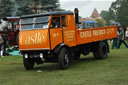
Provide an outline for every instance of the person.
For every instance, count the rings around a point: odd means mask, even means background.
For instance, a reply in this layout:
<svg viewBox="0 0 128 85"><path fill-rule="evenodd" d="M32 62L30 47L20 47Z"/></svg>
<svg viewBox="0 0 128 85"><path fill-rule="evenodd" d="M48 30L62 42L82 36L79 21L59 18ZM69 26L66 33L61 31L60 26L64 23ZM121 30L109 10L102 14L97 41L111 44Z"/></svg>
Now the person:
<svg viewBox="0 0 128 85"><path fill-rule="evenodd" d="M126 46L127 49L128 47L128 45L125 43L124 38L124 32L122 27L118 30L120 31L119 36L119 45L118 47L119 49L122 43Z"/></svg>
<svg viewBox="0 0 128 85"><path fill-rule="evenodd" d="M4 41L2 35L0 33L0 56L3 57L3 43Z"/></svg>
<svg viewBox="0 0 128 85"><path fill-rule="evenodd" d="M128 45L128 26L126 29L125 36L127 43Z"/></svg>
<svg viewBox="0 0 128 85"><path fill-rule="evenodd" d="M119 33L117 29L117 37L112 39L112 49L116 48L117 49L118 48L119 38ZM118 28L118 25L114 24L113 25L113 26L117 26Z"/></svg>
<svg viewBox="0 0 128 85"><path fill-rule="evenodd" d="M59 21L58 23L56 19L53 19L53 24L52 22L53 28L59 28L60 26Z"/></svg>
<svg viewBox="0 0 128 85"><path fill-rule="evenodd" d="M118 46L119 41L118 43L119 39L119 32L117 30L117 37L112 39L113 40L112 45L112 49L116 48L117 50Z"/></svg>
<svg viewBox="0 0 128 85"><path fill-rule="evenodd" d="M3 34L1 35L3 39L3 55L6 56L6 53L7 44L6 40L7 42L7 38L6 34Z"/></svg>

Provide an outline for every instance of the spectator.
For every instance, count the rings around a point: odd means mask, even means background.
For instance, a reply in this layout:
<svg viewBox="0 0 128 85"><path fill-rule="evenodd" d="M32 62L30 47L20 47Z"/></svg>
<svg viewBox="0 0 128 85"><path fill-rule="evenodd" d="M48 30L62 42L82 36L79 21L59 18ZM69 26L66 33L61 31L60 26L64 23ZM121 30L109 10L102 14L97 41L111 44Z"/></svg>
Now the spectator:
<svg viewBox="0 0 128 85"><path fill-rule="evenodd" d="M119 45L118 47L119 49L122 43L126 46L127 49L128 47L128 45L125 43L124 38L124 32L122 27L118 30L120 31L119 36Z"/></svg>
<svg viewBox="0 0 128 85"><path fill-rule="evenodd" d="M3 55L6 56L6 53L7 44L6 40L7 42L7 38L6 34L3 34L1 35L3 39Z"/></svg>
<svg viewBox="0 0 128 85"><path fill-rule="evenodd" d="M119 38L119 33L117 29L117 37L112 39L112 49L117 48L118 48ZM113 26L117 26L118 28L118 24L113 24Z"/></svg>
<svg viewBox="0 0 128 85"><path fill-rule="evenodd" d="M4 41L2 35L0 33L0 56L3 57L3 43Z"/></svg>
<svg viewBox="0 0 128 85"><path fill-rule="evenodd" d="M126 29L125 35L127 43L128 45L128 26Z"/></svg>
<svg viewBox="0 0 128 85"><path fill-rule="evenodd" d="M113 39L112 45L112 49L117 48L118 48L119 38L119 32L117 30L117 37Z"/></svg>

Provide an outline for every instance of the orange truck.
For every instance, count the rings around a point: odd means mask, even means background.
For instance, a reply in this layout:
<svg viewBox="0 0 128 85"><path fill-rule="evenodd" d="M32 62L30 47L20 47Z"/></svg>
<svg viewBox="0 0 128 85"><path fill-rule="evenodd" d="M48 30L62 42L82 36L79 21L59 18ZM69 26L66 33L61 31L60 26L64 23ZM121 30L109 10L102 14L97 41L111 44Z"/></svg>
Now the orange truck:
<svg viewBox="0 0 128 85"><path fill-rule="evenodd" d="M67 69L70 65L73 59L77 60L79 59L81 54L86 55L90 53L91 52L93 52L95 58L98 59L104 59L108 57L109 49L109 47L107 41L109 39L117 37L117 28L116 26L106 27L101 27L84 29L79 29L78 10L79 9L75 9L75 13L68 11L59 11L49 12L41 14L25 15L21 17L20 23L19 42L19 49L21 53L23 56L23 60L24 66L26 69L27 70L33 69L35 63L38 64L42 64L45 62L58 62L61 69Z"/></svg>

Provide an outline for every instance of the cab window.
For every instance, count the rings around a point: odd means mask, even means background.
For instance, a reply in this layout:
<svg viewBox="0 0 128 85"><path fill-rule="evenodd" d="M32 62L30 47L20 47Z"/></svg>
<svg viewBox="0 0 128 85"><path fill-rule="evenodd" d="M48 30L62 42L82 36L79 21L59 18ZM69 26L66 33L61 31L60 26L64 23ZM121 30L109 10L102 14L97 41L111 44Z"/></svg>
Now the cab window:
<svg viewBox="0 0 128 85"><path fill-rule="evenodd" d="M62 18L62 27L65 27L66 25L66 23L65 16L60 17Z"/></svg>
<svg viewBox="0 0 128 85"><path fill-rule="evenodd" d="M20 23L21 25L21 30L26 30L39 29L47 29L48 28L49 16L41 16L43 17L39 17L29 18L21 19Z"/></svg>
<svg viewBox="0 0 128 85"><path fill-rule="evenodd" d="M53 17L51 22L51 26L49 27L54 28L60 28L60 17Z"/></svg>

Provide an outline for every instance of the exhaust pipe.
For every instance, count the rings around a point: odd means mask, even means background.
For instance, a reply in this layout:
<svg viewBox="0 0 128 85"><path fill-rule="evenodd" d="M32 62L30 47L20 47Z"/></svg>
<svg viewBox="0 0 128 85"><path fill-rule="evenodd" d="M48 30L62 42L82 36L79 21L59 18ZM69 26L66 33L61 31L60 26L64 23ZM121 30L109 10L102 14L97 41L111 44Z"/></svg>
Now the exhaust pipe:
<svg viewBox="0 0 128 85"><path fill-rule="evenodd" d="M74 9L75 17L75 24L79 24L79 12L78 8L76 8Z"/></svg>

